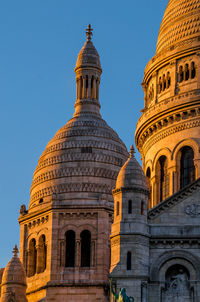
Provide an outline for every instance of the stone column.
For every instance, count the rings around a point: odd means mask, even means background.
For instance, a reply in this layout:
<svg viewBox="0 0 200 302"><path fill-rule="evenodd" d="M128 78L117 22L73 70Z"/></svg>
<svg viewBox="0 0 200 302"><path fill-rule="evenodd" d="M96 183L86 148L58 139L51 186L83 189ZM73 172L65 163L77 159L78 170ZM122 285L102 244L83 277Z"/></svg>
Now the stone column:
<svg viewBox="0 0 200 302"><path fill-rule="evenodd" d="M94 267L95 265L95 241L94 239L91 243L91 266Z"/></svg>
<svg viewBox="0 0 200 302"><path fill-rule="evenodd" d="M87 96L90 100L91 98L91 76L89 76L88 79L88 96Z"/></svg>
<svg viewBox="0 0 200 302"><path fill-rule="evenodd" d="M82 77L80 77L78 83L79 81L79 91L78 96L80 100L82 97Z"/></svg>
<svg viewBox="0 0 200 302"><path fill-rule="evenodd" d="M65 249L64 240L63 240L61 241L60 242L60 266L64 267L65 265Z"/></svg>
<svg viewBox="0 0 200 302"><path fill-rule="evenodd" d="M81 258L80 260L81 253L80 248L81 248L80 244L80 240L76 240L76 258L75 265L76 267L80 267L80 262Z"/></svg>
<svg viewBox="0 0 200 302"><path fill-rule="evenodd" d="M87 78L83 77L83 98L86 98L86 79Z"/></svg>

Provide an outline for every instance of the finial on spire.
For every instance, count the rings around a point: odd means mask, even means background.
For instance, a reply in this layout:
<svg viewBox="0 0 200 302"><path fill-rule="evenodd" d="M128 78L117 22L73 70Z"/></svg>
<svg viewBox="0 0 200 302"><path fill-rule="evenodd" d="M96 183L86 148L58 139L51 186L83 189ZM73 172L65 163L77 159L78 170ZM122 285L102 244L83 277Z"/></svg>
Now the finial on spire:
<svg viewBox="0 0 200 302"><path fill-rule="evenodd" d="M13 250L13 256L16 257L17 257L18 253L18 248L16 244Z"/></svg>
<svg viewBox="0 0 200 302"><path fill-rule="evenodd" d="M91 24L88 24L88 26L86 30L87 41L91 41L91 38L93 34L92 32L94 30L91 28Z"/></svg>
<svg viewBox="0 0 200 302"><path fill-rule="evenodd" d="M135 150L133 145L131 145L130 150L130 157L134 157Z"/></svg>

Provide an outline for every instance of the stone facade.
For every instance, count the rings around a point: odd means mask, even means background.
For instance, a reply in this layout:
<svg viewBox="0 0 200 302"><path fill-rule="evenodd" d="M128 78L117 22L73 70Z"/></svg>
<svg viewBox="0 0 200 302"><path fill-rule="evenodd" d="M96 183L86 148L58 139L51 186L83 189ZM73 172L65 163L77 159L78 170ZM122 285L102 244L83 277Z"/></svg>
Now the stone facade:
<svg viewBox="0 0 200 302"><path fill-rule="evenodd" d="M142 115L137 124L135 139L143 160L143 168L148 184L149 193L148 200L148 211L146 211L146 201L143 190L137 191L145 175L136 173L137 165L129 172L125 164L117 177L124 178L128 177L129 182L116 181L116 188L113 192L115 203L114 213L118 213L111 228L111 267L110 274L117 293L123 286L127 291L127 295L135 297L135 302L200 302L200 165L200 76L199 71L200 61L199 57L200 45L200 0L194 1L170 0L166 9L159 33L156 54L147 65L145 70L143 84L145 95L145 106L142 111ZM130 201L134 204L132 212L128 210ZM137 181L138 185L134 187L131 184L131 178L133 183ZM142 210L140 204L144 202ZM122 213L119 215L118 207ZM114 301L113 295L110 300ZM129 251L131 252L131 261Z"/></svg>
<svg viewBox="0 0 200 302"><path fill-rule="evenodd" d="M102 69L98 53L91 40L92 30L89 24L86 32L87 41L79 53L75 69L77 89L74 117L59 130L47 146L40 158L33 177L29 207L21 206L19 219L20 229L20 261L16 253L4 270L0 270L0 302L79 301L114 301L114 296L110 295L110 276L117 294L121 288L126 288L127 295L135 298L135 302L200 302L200 136L200 0L170 0L161 25L155 55L146 66L143 82L145 97L145 106L136 127L135 140L143 160L143 171L134 156L134 147L131 148L129 159L127 149L114 130L110 128L100 115L99 88Z"/></svg>

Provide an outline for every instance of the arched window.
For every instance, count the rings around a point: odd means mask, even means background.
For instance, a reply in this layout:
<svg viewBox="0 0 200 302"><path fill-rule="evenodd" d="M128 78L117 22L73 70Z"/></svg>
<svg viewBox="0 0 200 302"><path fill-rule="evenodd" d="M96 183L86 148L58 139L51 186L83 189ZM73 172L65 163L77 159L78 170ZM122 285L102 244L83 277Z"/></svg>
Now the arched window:
<svg viewBox="0 0 200 302"><path fill-rule="evenodd" d="M128 203L128 214L132 214L132 200L129 200Z"/></svg>
<svg viewBox="0 0 200 302"><path fill-rule="evenodd" d="M191 147L186 146L181 149L180 169L180 187L181 189L195 180L195 174L194 157L194 153Z"/></svg>
<svg viewBox="0 0 200 302"><path fill-rule="evenodd" d="M179 82L181 83L184 79L183 67L181 65L179 68Z"/></svg>
<svg viewBox="0 0 200 302"><path fill-rule="evenodd" d="M119 216L119 209L120 209L119 205L119 201L117 201L116 206L116 216Z"/></svg>
<svg viewBox="0 0 200 302"><path fill-rule="evenodd" d="M162 91L162 81L161 77L159 77L159 81L158 88L159 93L163 92Z"/></svg>
<svg viewBox="0 0 200 302"><path fill-rule="evenodd" d="M192 80L194 77L195 79L196 73L195 63L193 61L191 64L191 76Z"/></svg>
<svg viewBox="0 0 200 302"><path fill-rule="evenodd" d="M169 71L167 74L167 88L169 88L171 84L171 80L170 73Z"/></svg>
<svg viewBox="0 0 200 302"><path fill-rule="evenodd" d="M90 267L91 251L91 233L87 230L83 230L81 234L81 267Z"/></svg>
<svg viewBox="0 0 200 302"><path fill-rule="evenodd" d="M146 175L148 187L149 188L148 203L148 209L152 208L151 207L151 193L152 189L151 184L151 171L149 167L148 168L146 172Z"/></svg>
<svg viewBox="0 0 200 302"><path fill-rule="evenodd" d="M185 64L185 80L187 81L189 78L189 65L187 64Z"/></svg>
<svg viewBox="0 0 200 302"><path fill-rule="evenodd" d="M47 251L45 235L41 235L39 239L39 244L37 254L37 273L41 273L45 271L46 267L47 259Z"/></svg>
<svg viewBox="0 0 200 302"><path fill-rule="evenodd" d="M127 252L127 270L131 270L131 252L129 252L131 251Z"/></svg>
<svg viewBox="0 0 200 302"><path fill-rule="evenodd" d="M88 76L86 76L86 82L85 87L86 85L85 89L86 87L85 96L87 99L88 97Z"/></svg>
<svg viewBox="0 0 200 302"><path fill-rule="evenodd" d="M94 78L92 75L91 82L91 99L95 98L94 97Z"/></svg>
<svg viewBox="0 0 200 302"><path fill-rule="evenodd" d="M36 241L35 239L31 239L31 241L29 243L28 260L28 277L34 276L36 274L37 260L37 256Z"/></svg>
<svg viewBox="0 0 200 302"><path fill-rule="evenodd" d="M65 233L66 244L66 249L65 266L68 267L75 267L75 232L71 230L70 230Z"/></svg>
<svg viewBox="0 0 200 302"><path fill-rule="evenodd" d="M166 88L166 78L164 73L163 78L163 90L167 89Z"/></svg>
<svg viewBox="0 0 200 302"><path fill-rule="evenodd" d="M157 201L160 202L166 198L169 194L169 179L167 171L167 160L166 156L161 156L158 161L157 164L156 168L157 184L157 189L158 187L157 194Z"/></svg>

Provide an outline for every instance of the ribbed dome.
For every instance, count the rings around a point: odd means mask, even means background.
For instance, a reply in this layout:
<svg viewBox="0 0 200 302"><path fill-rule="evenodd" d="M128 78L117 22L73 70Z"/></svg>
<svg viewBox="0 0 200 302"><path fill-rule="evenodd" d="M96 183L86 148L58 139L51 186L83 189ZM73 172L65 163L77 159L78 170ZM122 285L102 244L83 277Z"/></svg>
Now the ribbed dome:
<svg viewBox="0 0 200 302"><path fill-rule="evenodd" d="M98 53L92 42L92 41L88 40L90 41L86 41L78 56L75 69L76 71L78 68L89 67L93 67L97 68L101 70L100 58Z"/></svg>
<svg viewBox="0 0 200 302"><path fill-rule="evenodd" d="M13 253L14 254L12 258L7 265L3 273L2 280L1 286L2 284L2 286L6 284L18 284L26 286L26 277L24 268L20 260L17 255L18 251L17 247L15 246Z"/></svg>
<svg viewBox="0 0 200 302"><path fill-rule="evenodd" d="M143 171L141 167L137 161L134 155L134 151L135 153L133 146L132 146L130 151L130 155L128 159L123 166L120 171L117 178L116 185L116 189L123 188L137 187L138 188L148 189L146 178Z"/></svg>
<svg viewBox="0 0 200 302"><path fill-rule="evenodd" d="M107 200L112 200L112 192L119 170L125 161L128 154L125 146L116 133L107 124L101 117L89 114L84 114L71 119L67 124L58 131L54 137L48 144L44 152L40 158L34 174L31 190L30 208L34 205L38 205L41 198L48 202L54 192L60 196L56 197L69 201L73 203L78 201L83 202L84 198L94 200L98 199L99 194L105 194Z"/></svg>
<svg viewBox="0 0 200 302"><path fill-rule="evenodd" d="M187 47L193 47L195 43L200 43L200 39L198 39L200 35L200 0L170 0L168 4L161 24L157 42L156 55L164 50L171 49L182 46Z"/></svg>
<svg viewBox="0 0 200 302"><path fill-rule="evenodd" d="M76 68L76 80L82 92L77 95L77 99L75 105L75 113L73 117L65 126L60 129L49 143L39 160L38 165L35 171L31 188L31 196L29 208L34 211L37 206L42 207L47 205L53 202L60 205L75 206L94 206L98 205L100 200L113 206L112 190L115 184L118 173L126 159L128 154L125 146L116 133L107 124L102 118L99 111L100 107L98 96L98 92L100 80L101 69L99 56L91 41L92 30L89 24L86 31L87 41L78 56ZM86 77L89 80L86 86ZM96 93L92 93L93 89ZM92 66L96 68L89 68ZM92 78L94 80L89 82Z"/></svg>

